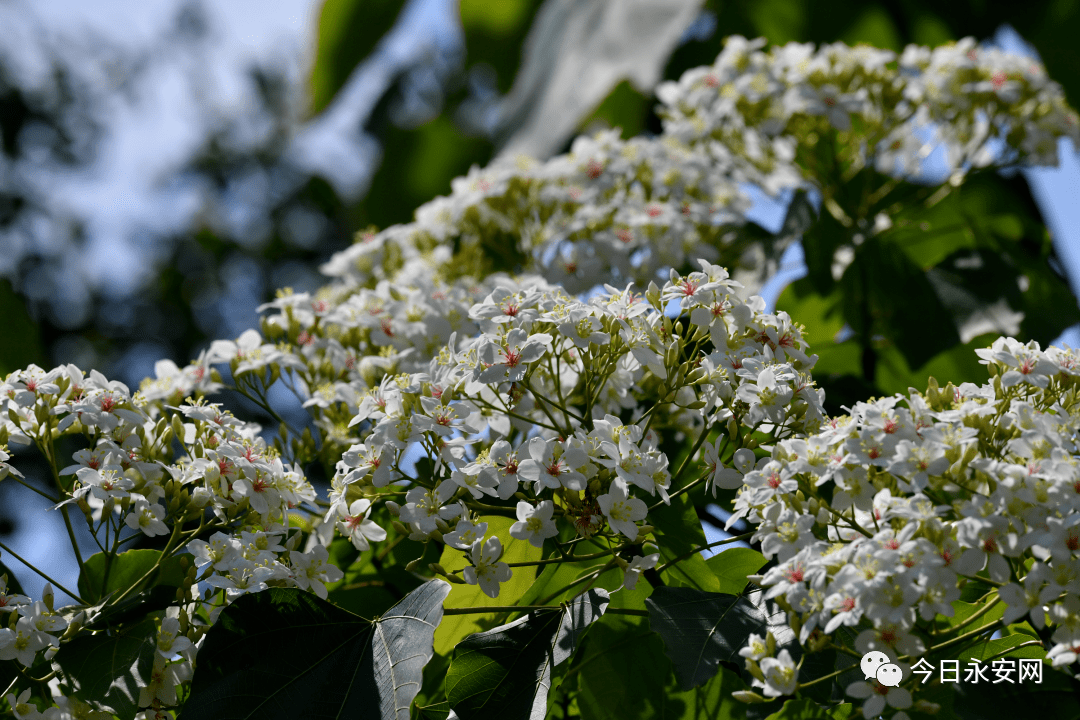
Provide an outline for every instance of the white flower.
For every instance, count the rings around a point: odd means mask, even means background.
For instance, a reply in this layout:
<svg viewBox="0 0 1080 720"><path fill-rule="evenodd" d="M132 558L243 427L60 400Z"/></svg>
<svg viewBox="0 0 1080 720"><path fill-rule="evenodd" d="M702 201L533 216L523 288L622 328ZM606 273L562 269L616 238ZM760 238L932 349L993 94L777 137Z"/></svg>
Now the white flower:
<svg viewBox="0 0 1080 720"><path fill-rule="evenodd" d="M713 496L715 497L717 488L728 489L737 489L742 486L744 474L753 469L754 463L754 455L752 450L741 448L735 452L733 459L734 468L725 468L719 458L723 437L715 443L703 445L703 463L710 474L708 484L712 489Z"/></svg>
<svg viewBox="0 0 1080 720"><path fill-rule="evenodd" d="M145 500L139 499L125 519L126 524L133 529L140 531L150 537L167 534L170 532L168 527L162 520L165 516L165 508L158 503L150 504Z"/></svg>
<svg viewBox="0 0 1080 720"><path fill-rule="evenodd" d="M24 617L17 621L15 629L5 628L0 630L0 660L12 660L16 659L26 667L30 667L33 663L37 652L44 649L50 645L47 635L36 630L31 620Z"/></svg>
<svg viewBox="0 0 1080 720"><path fill-rule="evenodd" d="M312 550L306 553L291 551L290 558L293 570L292 576L298 587L305 590L311 590L322 599L328 598L325 583L336 582L344 577L342 570L328 562L328 551L323 545L316 545Z"/></svg>
<svg viewBox="0 0 1080 720"><path fill-rule="evenodd" d="M542 357L550 346L552 339L548 334L538 334L530 336L527 331L521 328L514 328L508 332L504 340L499 343L489 341L481 348L480 355L481 364L477 366L476 380L483 383L516 382L524 378L528 365Z"/></svg>
<svg viewBox="0 0 1080 720"><path fill-rule="evenodd" d="M497 597L500 590L500 583L508 581L513 576L510 567L504 562L498 561L504 551L498 538L493 536L485 541L476 540L471 549L472 566L464 568L463 575L466 582L473 585L479 584L482 591L491 598Z"/></svg>
<svg viewBox="0 0 1080 720"><path fill-rule="evenodd" d="M461 519L457 523L454 530L443 535L444 542L451 547L463 550L469 550L477 540L481 540L484 536L488 527L488 523L484 522L475 524L470 521L465 519Z"/></svg>
<svg viewBox="0 0 1080 720"><path fill-rule="evenodd" d="M563 452L563 446L557 441L534 437L529 443L529 453L532 458L520 462L518 474L523 480L535 482L535 493L544 488L556 489L562 486L575 491L585 490L585 476L574 469L588 463L588 456L583 452L575 448L570 448Z"/></svg>
<svg viewBox="0 0 1080 720"><path fill-rule="evenodd" d="M10 706L15 718L19 720L39 720L44 717L30 701L31 689L27 688L17 697L13 694L7 694L6 699Z"/></svg>
<svg viewBox="0 0 1080 720"><path fill-rule="evenodd" d="M214 570L221 571L227 570L235 558L239 557L241 548L238 539L216 531L210 538L209 542L201 540L193 540L188 543L187 548L195 557L196 568L200 570L208 564L212 566Z"/></svg>
<svg viewBox="0 0 1080 720"><path fill-rule="evenodd" d="M656 567L660 556L659 553L653 553L646 556L634 556L624 572L624 580L620 589L625 588L632 591L635 587L639 576L643 571Z"/></svg>
<svg viewBox="0 0 1080 720"><path fill-rule="evenodd" d="M776 658L767 657L762 659L759 665L765 679L763 692L768 697L778 697L784 695L790 695L795 692L798 682L798 672L788 650L782 648Z"/></svg>
<svg viewBox="0 0 1080 720"><path fill-rule="evenodd" d="M535 547L542 548L544 539L558 535L558 530L552 518L554 510L554 504L549 500L544 500L535 507L524 501L517 503L517 515L518 521L512 525L509 531L510 535L517 539L527 540Z"/></svg>
<svg viewBox="0 0 1080 720"><path fill-rule="evenodd" d="M912 706L912 699L909 691L900 687L887 687L875 680L872 682L858 681L849 685L846 691L849 696L861 699L866 699L862 710L864 718L871 720L880 716L886 706L902 710Z"/></svg>
<svg viewBox="0 0 1080 720"><path fill-rule="evenodd" d="M176 687L191 678L193 673L190 663L185 661L179 662L169 662L159 654L155 654L152 672L147 686L140 688L139 697L139 707L151 706L156 699L167 706L175 705L177 701Z"/></svg>
<svg viewBox="0 0 1080 720"><path fill-rule="evenodd" d="M612 528L626 536L630 541L636 541L638 536L638 529L636 522L645 518L648 511L646 504L640 499L629 496L628 484L616 477L612 482L608 493L597 497L597 502Z"/></svg>
<svg viewBox="0 0 1080 720"><path fill-rule="evenodd" d="M746 644L739 652L739 656L755 661L759 661L768 655L767 645L765 639L756 634L751 634L747 639Z"/></svg>
<svg viewBox="0 0 1080 720"><path fill-rule="evenodd" d="M343 505L338 507L338 513L343 518L339 521L338 526L342 533L348 537L357 550L364 551L369 549L369 540L377 542L384 540L387 535L386 531L369 518L371 504L368 499L358 499L353 502L346 511Z"/></svg>
<svg viewBox="0 0 1080 720"><path fill-rule="evenodd" d="M163 658L168 659L194 646L189 638L184 635L180 634L179 619L172 617L167 617L162 620L161 627L158 634L156 643L157 651Z"/></svg>

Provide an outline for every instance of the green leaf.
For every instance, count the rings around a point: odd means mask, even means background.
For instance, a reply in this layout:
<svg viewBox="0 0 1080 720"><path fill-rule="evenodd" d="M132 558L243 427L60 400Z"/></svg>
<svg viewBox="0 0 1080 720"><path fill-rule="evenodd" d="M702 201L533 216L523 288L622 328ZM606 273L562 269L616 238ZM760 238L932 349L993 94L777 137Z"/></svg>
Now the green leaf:
<svg viewBox="0 0 1080 720"><path fill-rule="evenodd" d="M869 238L855 252L855 258L845 271L839 283L844 296L843 317L854 332L861 337L883 336L891 340L910 366L922 365L939 353L960 344L958 332L952 323L927 320L947 317L948 313L925 274L896 244L884 242L879 238ZM903 294L896 293L895 288L904 288Z"/></svg>
<svg viewBox="0 0 1080 720"><path fill-rule="evenodd" d="M150 682L156 648L155 641L157 629L154 620L149 618L127 630L113 635L104 634L82 635L62 645L53 658L53 662L70 682L72 694L100 709L114 714L122 720L131 720L138 711L140 688L147 686Z"/></svg>
<svg viewBox="0 0 1080 720"><path fill-rule="evenodd" d="M951 603L955 613L950 619L938 614L937 618L939 622L944 621L945 628L955 628L969 619L977 612L981 611L994 596L991 596L988 600L978 603L970 603L958 600ZM1005 604L999 602L975 620L963 626L959 631L966 633L991 624L1000 619L1004 615Z"/></svg>
<svg viewBox="0 0 1080 720"><path fill-rule="evenodd" d="M794 641L794 634L784 623L786 616L779 608L763 599L762 590L755 591L745 596L703 592L694 588L660 587L646 600L650 625L663 639L667 656L671 659L682 689L687 690L702 684L715 674L721 662L737 662L738 652L752 633L763 636L771 630L779 646ZM790 648L794 657L796 648Z"/></svg>
<svg viewBox="0 0 1080 720"><path fill-rule="evenodd" d="M951 717L955 717L959 720L998 720L1002 718L1017 718L1034 716L1036 709L1039 717L1067 720L1075 720L1080 717L1080 683L1060 671L1052 669L1049 665L1042 664L1042 683L1037 683L1029 679L1023 682L1007 683L993 683L993 673L987 673L991 678L991 683L977 683L961 682L948 684L954 697Z"/></svg>
<svg viewBox="0 0 1080 720"><path fill-rule="evenodd" d="M1017 648L1021 644L1038 640L1025 634L1017 634L1004 636L1000 638L987 640L964 650L958 656L960 660L975 660L984 661L1003 653L1002 657L1017 658L1033 658L1044 659L1047 654L1041 643L1037 645L1033 645ZM1011 647L1017 649L1009 651Z"/></svg>
<svg viewBox="0 0 1080 720"><path fill-rule="evenodd" d="M560 610L533 612L509 624L470 636L457 645L446 679L446 695L454 711L463 719L486 717L528 718L542 720L547 715L547 699L550 686L552 669L572 656L580 644L580 637L588 627L603 614L608 604L607 591L592 589Z"/></svg>
<svg viewBox="0 0 1080 720"><path fill-rule="evenodd" d="M90 601L100 599L113 592L122 593L134 585L150 571L161 556L161 551L152 549L132 549L118 554L108 563L108 555L104 553L97 553L85 560L78 582L78 590L83 599ZM158 582L178 587L183 579L179 557L164 559L154 577L148 578L149 582L142 587ZM103 589L102 585L107 563L109 567L108 576Z"/></svg>
<svg viewBox="0 0 1080 720"><path fill-rule="evenodd" d="M672 675L670 663L663 653L663 643L642 618L619 615L605 615L590 630L569 671L578 675L577 703L583 720L625 720L628 716L664 720L741 720L746 717L746 705L732 699L732 692L747 689L736 673L721 667L707 684L688 691L681 691Z"/></svg>
<svg viewBox="0 0 1080 720"><path fill-rule="evenodd" d="M540 604L543 599L545 604L555 604L571 598L575 593L580 591L581 585L570 587L571 583L581 577L594 571L611 559L610 556L585 560L554 563L546 565L529 588L518 600L518 604L525 605ZM588 555L606 551L607 549L586 539L575 545L575 555ZM596 587L602 587L601 581L597 580Z"/></svg>
<svg viewBox="0 0 1080 720"><path fill-rule="evenodd" d="M319 16L315 57L310 79L312 115L316 115L327 107L361 61L371 54L379 40L391 29L404 4L401 0L324 0Z"/></svg>
<svg viewBox="0 0 1080 720"><path fill-rule="evenodd" d="M491 598L484 594L478 585L455 584L444 604L446 608L475 607L489 605L507 606L515 604L531 586L536 577L534 568L530 567L513 568L512 580L501 584L499 596ZM435 635L435 651L446 656L454 646L468 635L494 627L503 615L492 613L488 614L468 614L448 616L440 625ZM482 516L479 521L488 523L487 536L498 536L506 541L501 560L505 562L531 562L541 559L542 551L527 541L509 537L509 529L515 520L502 516ZM465 552L446 546L439 561L448 572L459 571L469 564Z"/></svg>
<svg viewBox="0 0 1080 720"><path fill-rule="evenodd" d="M835 716L812 700L806 699L792 699L785 702L780 710L769 715L765 720L832 720Z"/></svg>
<svg viewBox="0 0 1080 720"><path fill-rule="evenodd" d="M310 719L357 717L408 720L412 700L420 688L423 666L431 659L433 633L442 617L442 603L449 592L449 584L437 579L418 587L378 620L369 622L299 589L272 589L242 596L224 610L208 634L200 653L190 696L183 710L184 720Z"/></svg>
<svg viewBox="0 0 1080 720"><path fill-rule="evenodd" d="M27 310L24 302L15 292L9 279L0 279L0 317L4 317L4 342L0 344L0 377L5 377L10 372L24 368L31 364L46 365L46 353L41 341L40 331Z"/></svg>
<svg viewBox="0 0 1080 720"><path fill-rule="evenodd" d="M717 554L707 560L706 564L719 581L719 592L734 595L741 595L745 589L748 575L754 574L764 566L767 561L762 554L750 548L732 547Z"/></svg>
<svg viewBox="0 0 1080 720"><path fill-rule="evenodd" d="M661 557L660 565L684 556L686 557L665 570L661 575L665 582L679 586L691 587L708 592L719 592L719 582L699 553L690 554L693 550L706 544L705 534L692 502L686 493L672 500L670 505L661 505L649 513L649 520L654 525Z"/></svg>

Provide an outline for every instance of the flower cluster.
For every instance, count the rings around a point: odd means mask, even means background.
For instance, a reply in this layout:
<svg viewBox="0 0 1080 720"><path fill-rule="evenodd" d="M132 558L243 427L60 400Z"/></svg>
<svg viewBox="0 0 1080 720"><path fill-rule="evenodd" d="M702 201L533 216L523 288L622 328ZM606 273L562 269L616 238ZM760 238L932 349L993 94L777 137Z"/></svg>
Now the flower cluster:
<svg viewBox="0 0 1080 720"><path fill-rule="evenodd" d="M1005 605L994 627L1027 621L1038 631L1053 626L1047 658L1055 666L1071 664L1080 656L1080 601L1080 477L1075 459L1080 418L1080 375L1075 352L1002 338L978 354L993 376L988 384L937 387L856 404L848 415L830 420L818 433L783 440L744 473L731 523L743 517L753 524L764 555L779 563L755 580L788 611L789 621L808 651L825 647L838 629L851 628L855 652L883 651L895 661L907 661L946 645L935 618L952 618L964 588L973 581L986 584L991 602ZM765 675L757 683L773 696L794 691L766 673L766 661L788 667L789 657L744 653ZM902 687L881 693L893 709L911 707L911 693ZM854 697L877 697L868 683L857 683L848 690ZM867 717L876 716L885 706L867 702Z"/></svg>
<svg viewBox="0 0 1080 720"><path fill-rule="evenodd" d="M260 329L216 342L185 368L163 360L138 391L71 365L15 371L0 384L0 478L23 483L6 447L34 444L55 471L55 505L66 519L76 506L115 559L120 543L141 535L165 544L154 567L182 577L175 604L154 616L155 661L138 701L148 717L163 718L192 674L204 633L228 602L268 587L297 587L327 598L327 585L345 577L326 550L337 533L362 553L390 534L460 550L464 568L431 570L497 598L516 569L502 558L510 539L549 550L568 537L603 540L607 568L620 568L625 589L659 565L649 511L698 486L739 491L732 520L751 521L764 554L778 563L757 579L783 608L806 651L823 648L842 627L858 633L850 652L882 650L899 661L930 649L968 582L989 583L1007 608L998 623L1028 619L1039 631L1054 625L1050 661L1059 666L1080 658L1079 481L1075 472L1076 358L1070 353L1004 339L980 354L995 378L983 387L965 385L860 403L845 417L826 419L803 328L753 294L769 268L759 235L745 230L743 180L772 191L819 181L811 161L818 140L837 131L849 165L910 174L925 147L915 130L934 126L957 173L992 162L987 143L1003 139L1010 161L1052 162L1058 136L1077 137L1076 116L1038 66L967 42L895 55L862 47L790 45L763 53L760 42L733 38L717 62L662 88L664 134L624 141L614 131L576 140L569 154L544 162L509 157L454 181L451 195L420 207L414 223L366 233L322 268L333 282L313 294L283 291L265 307ZM93 619L9 592L0 580L0 658L31 667L125 601L139 585L77 601ZM764 695L778 698L799 690L799 665L772 637L751 636L742 656ZM7 695L16 717L95 717L60 674L50 709L40 713L26 692ZM204 398L227 386L281 422L277 439ZM910 690L857 683L848 689L870 715L915 703ZM292 390L312 417L316 433L292 431L268 401L274 385ZM332 477L328 499L320 500L302 468L318 458ZM689 462L672 469L665 449L694 440ZM506 538L489 531L489 512L515 516ZM66 467L57 448L75 437L84 443ZM582 300L573 296L602 284L604 291Z"/></svg>
<svg viewBox="0 0 1080 720"><path fill-rule="evenodd" d="M798 329L785 314L767 314L759 297L742 302L725 270L701 260L702 270L683 277L673 271L666 285L649 290L649 302L611 287L587 302L571 299L559 288L500 286L470 308L468 317L479 333L458 343L456 332L445 350L429 362L426 372L387 374L364 395L344 380L334 396L358 398L350 425L361 432L338 463L326 516L362 550L386 533L367 518L371 503L390 483L411 483L403 502L385 502L414 540L436 538L471 553L472 567L464 578L494 597L512 572L497 563L502 550L472 509L477 500L519 498L512 536L539 545L557 534L557 519L566 519L586 538L606 528L629 544L643 541L648 506L639 494L667 503L671 476L652 424L664 413L652 397L669 407L667 422L699 435L715 424L773 433L778 438L815 428L822 420L821 395L808 376L813 363ZM417 446L432 463L431 477L413 478L400 466L405 453ZM682 305L683 325L675 324L660 311L673 298ZM629 410L633 421L626 425L619 416Z"/></svg>
<svg viewBox="0 0 1080 720"><path fill-rule="evenodd" d="M34 444L52 461L61 436L82 436L87 447L74 453L72 465L56 469L66 498L53 498L66 517L70 505L77 505L94 534L119 539L123 529L146 536L168 538L162 560L185 547L197 558L183 589L189 608L171 607L172 619L165 619L158 642L160 650L151 685L143 689L143 706L176 705L176 685L190 678L196 641L207 628L194 622L199 583L204 583L207 601L213 588L222 590L221 602L209 611L210 623L228 600L273 585L306 588L326 597L325 584L341 578L341 570L327 563L327 549L319 544L298 553L299 532L288 537L284 524L290 511L304 504L314 508L315 491L296 466L283 461L279 452L258 436L259 426L241 421L217 405L188 401L177 407L164 404L164 399L196 389L213 390L217 384L205 363L213 361L203 358L181 373L171 364L158 366L155 401L93 371L87 375L71 364L46 371L35 366L11 374L0 386L0 404L6 412L0 440L21 445ZM29 668L41 656L49 660L69 625L69 619L51 611L51 595L42 604L8 592L5 579L0 584L0 612L12 612L10 627L0 630L0 660L15 659ZM18 476L5 451L2 472ZM191 538L211 529L218 529L208 542ZM171 661L176 653L187 653L185 661Z"/></svg>
<svg viewBox="0 0 1080 720"><path fill-rule="evenodd" d="M978 46L972 38L929 48L911 45L900 54L867 46L788 44L763 50L766 41L733 36L713 65L689 70L676 82L663 83L658 89L665 134L705 150L724 166L735 167L737 176L773 191L809 180L821 181L817 146L833 130L842 133L837 143L842 164L858 168L870 166L887 175L918 175L921 162L937 144L944 145L954 183L968 170L1000 163L1057 164L1058 138L1067 136L1080 146L1080 125L1076 112L1068 107L1061 87L1048 77L1042 65L1028 58Z"/></svg>

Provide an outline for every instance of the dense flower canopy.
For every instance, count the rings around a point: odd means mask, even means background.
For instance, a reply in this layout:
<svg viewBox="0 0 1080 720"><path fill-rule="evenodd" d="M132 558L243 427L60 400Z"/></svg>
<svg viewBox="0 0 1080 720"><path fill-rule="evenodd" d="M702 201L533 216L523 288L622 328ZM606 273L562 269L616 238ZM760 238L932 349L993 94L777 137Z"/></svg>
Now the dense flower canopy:
<svg viewBox="0 0 1080 720"><path fill-rule="evenodd" d="M441 544L463 567L429 564L431 572L492 597L543 561L505 561L511 542L562 553L576 542L598 543L620 593L696 554L673 555L653 523L657 513L695 487L738 491L730 524L745 519L771 568L750 577L783 611L793 638L782 648L772 632L750 635L740 653L757 690L736 695L750 701L793 695L803 687L795 655L841 644L841 630L859 631L848 653L885 652L907 672L936 636L965 590L986 587L982 600L1006 606L997 623L1053 627L1047 660L1069 666L1080 654L1080 539L1077 360L1074 352L1003 338L978 353L992 379L861 402L839 417L828 417L811 373L817 360L798 322L754 295L768 268L766 249L741 230L749 204L739 183L754 182L769 191L815 186L814 147L830 131L846 142L845 163L897 175L912 172L931 144L945 143L955 184L971 169L998 163L1054 163L1058 136L1080 137L1076 116L1038 65L967 42L895 54L863 47L787 45L762 51L763 42L732 38L716 63L659 88L664 134L623 141L614 131L576 140L570 153L546 162L506 157L455 182L452 194L420 207L414 223L365 234L323 268L332 281L314 295L283 291L262 309L261 329L216 342L186 368L164 360L138 391L71 365L17 371L0 384L0 445L36 445L57 472L56 504L65 515L75 505L116 554L122 528L166 542L157 566L186 549L175 601L156 620L152 682L140 688L139 707L160 718L184 696L206 634L224 609L240 597L272 587L306 589L323 599L344 574L329 555L336 535L362 553L394 537ZM0 611L13 619L0 632L0 659L32 668L134 591L136 584L63 610L13 591L0 579ZM268 433L210 401L225 387L225 366L233 388L274 415L268 389L279 381L299 396L317 431ZM919 698L920 686L885 690L858 682L847 689L868 718L886 710L901 719ZM17 717L70 717L83 701L63 671L44 714L13 688L9 701ZM321 499L303 469L317 459L330 468L330 494ZM68 437L83 439L70 464L56 449ZM6 450L0 450L0 477L20 478ZM516 520L500 538L491 519L501 513ZM681 460L665 451L663 440L687 446Z"/></svg>

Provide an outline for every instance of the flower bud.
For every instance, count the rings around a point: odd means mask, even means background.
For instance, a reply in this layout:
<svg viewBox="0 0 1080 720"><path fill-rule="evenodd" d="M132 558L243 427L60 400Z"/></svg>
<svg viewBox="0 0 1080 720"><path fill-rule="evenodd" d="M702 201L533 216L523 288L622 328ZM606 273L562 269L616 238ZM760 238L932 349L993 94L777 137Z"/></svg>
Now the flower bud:
<svg viewBox="0 0 1080 720"><path fill-rule="evenodd" d="M732 698L740 702L749 704L754 703L762 703L766 702L766 698L755 692L747 690L742 690L738 691L734 691L730 694Z"/></svg>
<svg viewBox="0 0 1080 720"><path fill-rule="evenodd" d="M399 521L394 519L391 524L393 528L398 534L405 535L411 535L411 530L406 526Z"/></svg>
<svg viewBox="0 0 1080 720"><path fill-rule="evenodd" d="M388 500L384 504L389 513L395 518L400 516L400 505L393 501Z"/></svg>
<svg viewBox="0 0 1080 720"><path fill-rule="evenodd" d="M766 682L764 676L759 666L754 660L747 658L745 664L747 671L755 678L762 682Z"/></svg>
<svg viewBox="0 0 1080 720"><path fill-rule="evenodd" d="M51 584L47 582L44 587L42 593L42 600L50 612L54 612L54 591Z"/></svg>
<svg viewBox="0 0 1080 720"><path fill-rule="evenodd" d="M645 294L646 299L655 309L660 310L662 309L661 296L661 291L653 281L650 282Z"/></svg>

